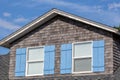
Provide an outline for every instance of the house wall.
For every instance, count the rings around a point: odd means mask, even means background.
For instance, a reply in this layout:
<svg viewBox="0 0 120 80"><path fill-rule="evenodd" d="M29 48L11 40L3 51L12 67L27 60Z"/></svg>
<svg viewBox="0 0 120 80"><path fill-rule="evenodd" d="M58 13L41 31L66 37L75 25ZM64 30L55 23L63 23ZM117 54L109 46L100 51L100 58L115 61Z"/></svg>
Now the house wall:
<svg viewBox="0 0 120 80"><path fill-rule="evenodd" d="M10 80L19 79L33 79L38 78L45 79L45 78L53 80L53 78L56 80L65 79L64 77L70 78L67 80L73 80L72 77L75 80L78 80L74 78L76 77L77 76L82 76L81 80L88 80L83 78L87 78L86 76L96 76L101 75L108 74L108 75L113 73L113 38L113 34L107 31L102 30L93 26L75 21L61 16L56 16L56 17L50 20L44 24L40 26L36 29L30 32L24 36L20 38L12 43L10 44L12 45L10 49L10 63L9 74L9 78ZM65 43L69 43L85 41L96 40L101 40L101 39L105 40L105 71L100 73L93 73L75 74L71 74L61 75L60 72L60 45ZM39 46L43 46L45 45L54 45L56 46L55 63L55 73L54 75L42 76L34 76L24 77L15 77L14 74L15 76L14 70L15 72L15 57L16 49L19 48L28 47ZM90 77L87 79L92 80L92 79L95 80L92 77ZM108 80L107 78L106 80ZM59 78L61 79L58 79Z"/></svg>
<svg viewBox="0 0 120 80"><path fill-rule="evenodd" d="M118 35L114 35L113 38L114 42L112 43L114 43L113 46L113 55L114 53L113 57L113 61L114 67L113 65L114 69L114 72L117 71L120 66L120 39Z"/></svg>
<svg viewBox="0 0 120 80"><path fill-rule="evenodd" d="M114 80L120 80L120 67L118 67L116 71L114 73Z"/></svg>
<svg viewBox="0 0 120 80"><path fill-rule="evenodd" d="M8 76L9 66L9 54L5 54L7 55L0 55L0 80L8 80Z"/></svg>

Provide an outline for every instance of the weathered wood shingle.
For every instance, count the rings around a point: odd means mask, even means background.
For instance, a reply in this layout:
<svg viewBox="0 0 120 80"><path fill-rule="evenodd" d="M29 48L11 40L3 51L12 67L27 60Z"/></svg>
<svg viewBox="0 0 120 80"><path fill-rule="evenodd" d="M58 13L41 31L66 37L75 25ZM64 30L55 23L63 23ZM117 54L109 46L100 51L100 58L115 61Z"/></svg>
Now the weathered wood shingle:
<svg viewBox="0 0 120 80"><path fill-rule="evenodd" d="M5 54L7 55L0 55L0 80L8 80L8 76L9 68L9 54Z"/></svg>

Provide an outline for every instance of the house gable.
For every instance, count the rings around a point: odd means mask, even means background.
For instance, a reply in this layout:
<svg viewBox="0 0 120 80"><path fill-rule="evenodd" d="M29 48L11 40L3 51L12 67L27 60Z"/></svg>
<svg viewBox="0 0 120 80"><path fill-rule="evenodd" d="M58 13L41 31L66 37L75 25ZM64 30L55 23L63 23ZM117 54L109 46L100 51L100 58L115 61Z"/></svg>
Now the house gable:
<svg viewBox="0 0 120 80"><path fill-rule="evenodd" d="M11 60L13 64L10 64L9 77L11 79L16 79L19 77L15 77L14 70L15 72L15 68L16 58L15 60L16 54L16 49L19 48L23 48L39 46L51 45L55 45L56 50L55 55L55 73L56 77L60 77L56 75L59 74L61 77L60 72L60 56L61 58L60 51L60 46L63 44L69 43L71 44L75 42L91 41L96 40L104 40L105 42L105 71L98 74L105 74L109 73L109 74L113 72L113 67L112 62L113 62L111 58L112 58L112 50L113 50L112 46L113 42L112 37L112 33L108 31L102 30L104 29L99 28L83 23L66 17L60 16L56 16L42 25L41 25L35 29L31 31L22 37L18 39L11 43L11 47L9 48L11 49L10 56L10 62ZM90 73L85 73L87 74L79 74L75 76L82 75L80 76L86 75L90 75ZM42 78L44 75L40 76L34 76L34 78ZM24 79L29 79L33 77L24 77ZM96 73L91 73L92 75L96 75ZM110 62L108 61L111 60Z"/></svg>
<svg viewBox="0 0 120 80"><path fill-rule="evenodd" d="M59 15L72 19L77 21L80 22L93 26L104 30L107 31L114 33L119 35L119 34L118 30L102 24L89 20L81 17L76 16L60 10L56 9L53 9L50 11L38 18L26 25L22 28L18 30L12 34L1 40L0 43L1 46L8 47L9 49L10 45L10 42L11 44L14 40L18 39L31 31L41 25L45 23L56 16Z"/></svg>
<svg viewBox="0 0 120 80"><path fill-rule="evenodd" d="M108 80L112 79L114 74L119 68L120 60L119 55L120 49L119 44L120 46L120 40L119 36L120 36L116 29L111 28L105 25L89 20L70 14L56 9L53 9L47 13L28 24L24 27L15 32L9 36L0 41L0 45L3 46L10 48L10 57L9 70L8 75L10 80L18 79L26 79L24 80L35 79L62 79L67 80L67 79L71 80L76 79L84 80L88 80L103 79ZM89 72L74 74L73 69L72 71L73 65L71 61L72 58L68 58L74 53L72 52L74 44L84 43L88 42L92 43L93 47L91 47L95 50L101 50L99 54L95 55L93 56L96 56L101 55L98 57L94 59L99 60L102 58L101 62L100 60L100 64L98 67L98 63L94 62L93 62L95 66L90 66L94 69ZM36 48L45 47L45 54L48 54L48 56L45 56L45 62L48 62L44 65L48 65L43 71L44 73L41 75L34 76L36 75L27 76L26 65L29 61L28 62L23 59L27 59L28 53L28 49L31 48ZM66 52L66 51L70 52L70 54L68 53L64 58L64 52ZM20 67L22 68L16 68L16 65ZM21 57L21 58L17 60L17 57ZM65 67L61 65L61 64L65 64ZM67 61L64 63L65 59ZM51 65L47 64L52 63ZM65 69L67 70L65 72L64 68ZM23 65L19 65L21 64L25 64ZM98 45L101 44L103 45ZM16 64L17 63L18 63L20 64ZM68 64L65 63L70 63Z"/></svg>

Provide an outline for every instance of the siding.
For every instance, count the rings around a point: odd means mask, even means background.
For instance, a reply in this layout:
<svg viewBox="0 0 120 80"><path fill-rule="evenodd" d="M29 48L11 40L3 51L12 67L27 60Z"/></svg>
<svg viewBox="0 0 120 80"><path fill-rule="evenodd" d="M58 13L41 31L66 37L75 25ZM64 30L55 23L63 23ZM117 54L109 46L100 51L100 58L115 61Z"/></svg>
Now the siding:
<svg viewBox="0 0 120 80"><path fill-rule="evenodd" d="M113 37L114 40L113 45L113 61L114 67L114 71L115 73L116 69L117 71L120 66L120 40L119 36L115 35Z"/></svg>
<svg viewBox="0 0 120 80"><path fill-rule="evenodd" d="M114 72L114 80L120 80L120 66L116 69L118 70Z"/></svg>
<svg viewBox="0 0 120 80"><path fill-rule="evenodd" d="M51 78L52 77L57 77L74 76L83 76L84 78L88 78L84 76L87 75L87 76L94 75L99 75L112 74L113 72L113 39L113 34L107 31L102 30L95 27L69 19L65 17L60 16L56 16L56 17L50 20L36 29L30 32L24 36L17 40L12 43L11 44L10 60L10 64L9 77L11 80L18 79L27 79L40 78L45 79L47 77ZM61 75L60 72L60 48L61 44L71 43L76 42L92 40L101 40L101 39L105 40L105 72L99 73L80 74L72 75L73 74L67 75ZM55 74L53 75L44 76L24 77L16 77L14 76L15 64L15 53L17 48L28 47L37 46L41 46L43 45L54 45L56 46L55 63Z"/></svg>
<svg viewBox="0 0 120 80"><path fill-rule="evenodd" d="M0 80L8 80L8 76L9 68L9 54L5 54L7 55L0 55Z"/></svg>

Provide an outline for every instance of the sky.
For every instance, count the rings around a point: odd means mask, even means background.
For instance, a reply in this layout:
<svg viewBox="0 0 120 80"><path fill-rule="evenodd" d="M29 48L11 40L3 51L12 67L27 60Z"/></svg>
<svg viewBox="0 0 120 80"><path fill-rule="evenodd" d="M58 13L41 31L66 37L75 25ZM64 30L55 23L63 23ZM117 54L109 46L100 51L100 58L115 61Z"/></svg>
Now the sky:
<svg viewBox="0 0 120 80"><path fill-rule="evenodd" d="M120 25L120 0L0 0L0 40L9 35L13 32L17 30L30 22L36 18L42 15L53 8L55 8L71 13L88 19L105 24L114 27L112 26L116 26ZM0 54L3 54L8 53L9 50L2 47L0 47Z"/></svg>

